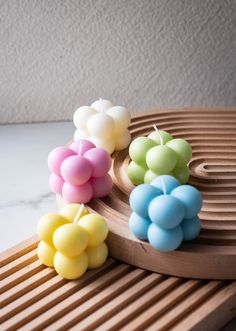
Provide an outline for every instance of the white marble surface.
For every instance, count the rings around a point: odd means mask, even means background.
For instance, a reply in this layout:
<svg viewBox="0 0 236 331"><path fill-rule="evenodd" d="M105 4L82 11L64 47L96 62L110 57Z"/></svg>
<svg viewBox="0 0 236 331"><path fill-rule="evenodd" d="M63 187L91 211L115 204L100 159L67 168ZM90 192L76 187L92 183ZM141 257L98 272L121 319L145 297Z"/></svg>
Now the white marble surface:
<svg viewBox="0 0 236 331"><path fill-rule="evenodd" d="M73 135L74 129L72 122L60 122L56 123L42 123L34 124L0 125L0 148L1 152L0 169L0 251L4 251L12 246L36 233L36 225L39 218L45 213L57 210L55 196L50 190L48 184L49 171L47 165L47 157L49 153L54 147L65 144Z"/></svg>

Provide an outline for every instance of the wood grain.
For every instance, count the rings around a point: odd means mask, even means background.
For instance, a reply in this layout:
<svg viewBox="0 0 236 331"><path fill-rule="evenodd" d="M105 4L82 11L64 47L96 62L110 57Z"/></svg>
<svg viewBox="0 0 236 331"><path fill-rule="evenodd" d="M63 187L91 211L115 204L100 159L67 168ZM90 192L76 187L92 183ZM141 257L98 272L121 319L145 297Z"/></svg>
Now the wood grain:
<svg viewBox="0 0 236 331"><path fill-rule="evenodd" d="M130 161L127 149L113 154L113 162L111 173L114 183L112 191L106 198L93 200L89 205L90 209L103 215L109 223L110 233L108 239L109 252L112 257L144 269L174 276L207 279L236 279L236 109L226 109L222 108L210 109L165 109L139 113L132 117L130 128L132 138L147 135L153 130L153 124L157 125L160 129L168 131L176 138L183 138L188 140L192 146L193 156L189 165L191 174L189 183L195 186L203 193L203 206L200 216L202 229L198 238L191 242L182 244L178 250L168 253L161 253L152 248L147 242L141 242L130 233L128 226L128 221L131 211L129 205L129 195L133 187L127 176L127 167ZM59 196L59 206L64 205L63 201Z"/></svg>
<svg viewBox="0 0 236 331"><path fill-rule="evenodd" d="M22 243L4 255L4 261L1 265L10 272L1 274L3 286L1 289L0 316L1 330L5 331L48 330L52 331L59 330L99 331L118 330L130 331L137 330L190 330L199 331L206 330L215 331L224 325L236 315L236 282L226 281L196 280L165 276L128 265L110 258L101 268L86 273L82 278L72 281L67 281L58 276L53 269L44 266L34 259L38 238L34 237L30 241ZM27 261L25 266L21 270L15 266L23 261Z"/></svg>

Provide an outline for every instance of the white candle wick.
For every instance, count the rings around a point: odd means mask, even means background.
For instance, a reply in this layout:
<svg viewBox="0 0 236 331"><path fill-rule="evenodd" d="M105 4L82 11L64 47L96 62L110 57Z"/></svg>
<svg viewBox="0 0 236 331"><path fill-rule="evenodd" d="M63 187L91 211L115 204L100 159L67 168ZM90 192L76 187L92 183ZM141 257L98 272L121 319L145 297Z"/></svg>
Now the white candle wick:
<svg viewBox="0 0 236 331"><path fill-rule="evenodd" d="M167 193L166 186L163 178L161 178L161 182L164 195L168 194Z"/></svg>
<svg viewBox="0 0 236 331"><path fill-rule="evenodd" d="M77 224L79 219L80 219L80 217L83 211L84 211L85 205L83 204L81 204L79 209L74 219L73 223Z"/></svg>
<svg viewBox="0 0 236 331"><path fill-rule="evenodd" d="M163 137L161 135L159 130L156 125L153 125L153 127L157 132L158 133L161 145L164 145L163 141Z"/></svg>

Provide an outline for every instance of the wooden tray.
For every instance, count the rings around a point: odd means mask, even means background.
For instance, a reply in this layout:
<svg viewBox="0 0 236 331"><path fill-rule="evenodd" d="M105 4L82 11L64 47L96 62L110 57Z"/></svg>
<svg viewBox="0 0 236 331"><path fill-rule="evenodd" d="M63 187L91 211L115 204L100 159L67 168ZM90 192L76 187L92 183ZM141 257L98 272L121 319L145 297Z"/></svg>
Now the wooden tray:
<svg viewBox="0 0 236 331"><path fill-rule="evenodd" d="M115 258L141 268L165 274L184 277L207 279L236 279L236 109L194 109L156 110L149 112L139 113L133 117L130 127L132 138L141 135L146 135L153 131L152 125L156 124L158 128L168 131L175 137L181 137L186 139L191 143L193 150L193 157L190 163L190 169L191 175L189 183L196 186L202 193L204 201L203 208L200 214L202 229L199 238L190 243L185 243L176 251L169 253L159 253L147 243L139 241L130 233L127 223L131 212L128 202L129 194L133 187L127 178L126 169L129 162L128 149L114 153L112 173L114 184L111 194L104 199L97 199L89 204L90 208L102 214L107 218L111 232L108 241L110 255Z"/></svg>
<svg viewBox="0 0 236 331"><path fill-rule="evenodd" d="M142 331L146 330L199 331L205 330L212 331L218 330L235 316L236 302L236 282L228 281L212 281L194 280L165 276L140 269L117 261L110 258L105 265L99 269L87 272L81 279L74 281L67 281L58 276L53 269L43 266L37 258L36 251L38 240L34 237L1 254L0 263L1 267L0 278L1 282L0 321L2 331L57 330L93 331L120 330L128 331L137 330Z"/></svg>

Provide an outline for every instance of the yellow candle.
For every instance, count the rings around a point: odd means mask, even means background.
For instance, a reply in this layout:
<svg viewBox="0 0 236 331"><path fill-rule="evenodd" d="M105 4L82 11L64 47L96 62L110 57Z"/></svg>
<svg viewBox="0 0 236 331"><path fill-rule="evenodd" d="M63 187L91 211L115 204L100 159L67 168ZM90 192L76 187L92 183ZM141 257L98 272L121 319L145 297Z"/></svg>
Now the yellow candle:
<svg viewBox="0 0 236 331"><path fill-rule="evenodd" d="M44 264L47 266L52 267L54 266L54 258L56 251L54 247L46 243L42 240L41 240L38 246L38 256L39 258L42 262Z"/></svg>
<svg viewBox="0 0 236 331"><path fill-rule="evenodd" d="M108 250L107 246L105 242L103 242L99 245L94 247L88 247L86 250L86 251L88 258L88 268L91 269L97 268L101 266L106 260L108 255Z"/></svg>
<svg viewBox="0 0 236 331"><path fill-rule="evenodd" d="M64 207L59 214L47 214L40 219L38 225L38 234L41 240L38 246L38 256L42 263L48 266L55 268L56 272L64 278L69 279L75 279L80 277L86 272L87 268L92 269L100 267L106 260L108 255L108 250L104 241L108 234L108 227L104 218L98 214L88 214L88 212L84 205L75 204L71 204Z"/></svg>
<svg viewBox="0 0 236 331"><path fill-rule="evenodd" d="M64 255L59 252L56 252L54 260L54 267L57 273L64 278L69 279L75 279L81 277L86 271L88 267L88 258L86 253L84 252L80 255L76 257L69 257Z"/></svg>
<svg viewBox="0 0 236 331"><path fill-rule="evenodd" d="M79 220L78 224L87 232L88 236L88 247L92 247L100 245L106 238L108 234L108 228L107 224L105 220L101 215L97 214L90 214L85 216Z"/></svg>

